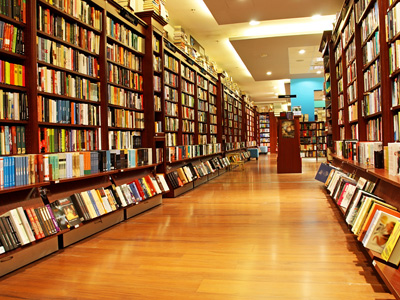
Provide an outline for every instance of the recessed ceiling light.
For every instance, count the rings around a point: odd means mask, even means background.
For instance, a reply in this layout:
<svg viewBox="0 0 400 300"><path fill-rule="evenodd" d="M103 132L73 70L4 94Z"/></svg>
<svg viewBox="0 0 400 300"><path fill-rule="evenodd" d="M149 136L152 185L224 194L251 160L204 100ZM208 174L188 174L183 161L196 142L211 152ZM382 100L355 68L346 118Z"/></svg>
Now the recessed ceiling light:
<svg viewBox="0 0 400 300"><path fill-rule="evenodd" d="M269 71L265 74L270 75L273 73Z"/></svg>
<svg viewBox="0 0 400 300"><path fill-rule="evenodd" d="M277 89L277 87L275 86L272 88Z"/></svg>
<svg viewBox="0 0 400 300"><path fill-rule="evenodd" d="M317 15L313 15L312 18L313 20L317 20L321 18L321 15L319 14L315 14Z"/></svg>
<svg viewBox="0 0 400 300"><path fill-rule="evenodd" d="M321 74L322 72L321 71L317 71L317 74Z"/></svg>
<svg viewBox="0 0 400 300"><path fill-rule="evenodd" d="M268 56L268 54L264 53L265 54L261 54L261 58L264 58Z"/></svg>
<svg viewBox="0 0 400 300"><path fill-rule="evenodd" d="M259 24L260 24L260 22L255 20L252 20L248 23L252 26L255 26Z"/></svg>
<svg viewBox="0 0 400 300"><path fill-rule="evenodd" d="M299 52L299 54L304 54L306 51L303 49L302 48Z"/></svg>

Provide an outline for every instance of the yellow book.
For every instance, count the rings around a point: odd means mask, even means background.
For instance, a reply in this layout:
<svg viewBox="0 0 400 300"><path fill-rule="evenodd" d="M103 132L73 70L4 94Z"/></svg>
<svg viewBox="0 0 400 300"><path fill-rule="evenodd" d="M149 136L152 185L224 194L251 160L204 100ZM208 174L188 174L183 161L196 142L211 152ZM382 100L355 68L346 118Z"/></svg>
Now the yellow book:
<svg viewBox="0 0 400 300"><path fill-rule="evenodd" d="M382 258L386 261L392 263L396 265L399 265L400 261L400 245L398 241L400 237L400 221L396 221L393 231L388 240L381 254Z"/></svg>

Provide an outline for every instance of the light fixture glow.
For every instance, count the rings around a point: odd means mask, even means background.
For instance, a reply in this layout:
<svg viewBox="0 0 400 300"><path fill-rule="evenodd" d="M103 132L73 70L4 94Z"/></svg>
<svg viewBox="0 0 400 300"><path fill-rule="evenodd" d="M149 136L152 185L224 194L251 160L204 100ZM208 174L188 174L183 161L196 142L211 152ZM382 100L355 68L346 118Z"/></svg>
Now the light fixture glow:
<svg viewBox="0 0 400 300"><path fill-rule="evenodd" d="M300 54L304 54L306 51L303 49L302 49L298 52Z"/></svg>
<svg viewBox="0 0 400 300"><path fill-rule="evenodd" d="M321 71L317 71L317 74L321 74L322 72Z"/></svg>
<svg viewBox="0 0 400 300"><path fill-rule="evenodd" d="M265 74L270 75L273 73L269 71Z"/></svg>
<svg viewBox="0 0 400 300"><path fill-rule="evenodd" d="M321 15L319 14L314 15L312 16L312 20L317 20L321 18Z"/></svg>
<svg viewBox="0 0 400 300"><path fill-rule="evenodd" d="M260 24L260 22L255 20L252 20L248 23L252 26L255 26L259 24Z"/></svg>

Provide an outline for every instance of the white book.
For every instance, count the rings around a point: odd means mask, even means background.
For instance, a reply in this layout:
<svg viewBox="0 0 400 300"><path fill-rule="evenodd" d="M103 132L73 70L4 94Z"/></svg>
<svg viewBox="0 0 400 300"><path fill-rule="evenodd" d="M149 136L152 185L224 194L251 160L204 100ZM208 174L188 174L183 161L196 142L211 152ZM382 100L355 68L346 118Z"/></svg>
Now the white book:
<svg viewBox="0 0 400 300"><path fill-rule="evenodd" d="M116 186L116 188L115 189L120 200L121 204L121 206L125 207L126 206L128 205L126 201L125 197L120 187L121 186Z"/></svg>
<svg viewBox="0 0 400 300"><path fill-rule="evenodd" d="M16 209L13 209L9 211L0 216L5 217L9 217L17 236L19 241L20 241L21 245L24 245L30 243L30 241L23 224Z"/></svg>
<svg viewBox="0 0 400 300"><path fill-rule="evenodd" d="M399 219L388 213L378 210L375 214L370 226L363 240L363 245L367 248L381 254L393 230L396 223Z"/></svg>
<svg viewBox="0 0 400 300"><path fill-rule="evenodd" d="M400 150L400 143L388 143L388 155L389 175L397 175L399 174L398 169L398 158L399 158L398 154Z"/></svg>
<svg viewBox="0 0 400 300"><path fill-rule="evenodd" d="M149 176L152 182L157 194L161 194L162 192L162 190L161 190L157 181L154 177L150 175L151 176Z"/></svg>
<svg viewBox="0 0 400 300"><path fill-rule="evenodd" d="M24 225L25 230L30 241L32 242L36 240L33 233L32 229L29 223L25 213L22 207L21 207L16 208L16 209L18 213L23 225Z"/></svg>
<svg viewBox="0 0 400 300"><path fill-rule="evenodd" d="M168 192L169 190L169 188L164 176L164 174L157 174L156 176L158 177L162 185L165 192Z"/></svg>

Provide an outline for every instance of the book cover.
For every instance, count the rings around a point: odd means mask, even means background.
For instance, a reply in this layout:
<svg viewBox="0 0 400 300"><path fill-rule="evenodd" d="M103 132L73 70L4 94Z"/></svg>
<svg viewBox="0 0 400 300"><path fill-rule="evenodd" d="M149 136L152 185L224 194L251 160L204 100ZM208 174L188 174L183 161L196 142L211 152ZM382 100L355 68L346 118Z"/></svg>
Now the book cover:
<svg viewBox="0 0 400 300"><path fill-rule="evenodd" d="M379 210L374 214L374 219L371 224L363 240L363 245L367 248L376 252L382 253L387 241L392 233L395 225L399 218L395 217L388 213Z"/></svg>

